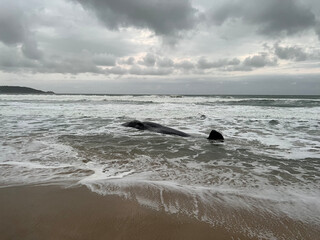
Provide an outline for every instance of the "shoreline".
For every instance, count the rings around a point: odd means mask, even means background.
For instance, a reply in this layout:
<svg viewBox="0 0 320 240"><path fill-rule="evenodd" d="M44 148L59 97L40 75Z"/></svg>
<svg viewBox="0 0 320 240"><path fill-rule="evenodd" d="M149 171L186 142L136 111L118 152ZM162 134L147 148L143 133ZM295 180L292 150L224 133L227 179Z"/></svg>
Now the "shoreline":
<svg viewBox="0 0 320 240"><path fill-rule="evenodd" d="M144 207L133 201L124 199L118 196L102 196L92 192L84 186L80 186L69 188L65 188L57 185L41 186L28 185L22 186L0 188L0 234L2 240L17 239L33 240L40 239L131 239L203 239L257 239L255 238L250 238L241 234L231 233L227 230L220 227L213 227L206 223L184 216L180 214L174 215Z"/></svg>

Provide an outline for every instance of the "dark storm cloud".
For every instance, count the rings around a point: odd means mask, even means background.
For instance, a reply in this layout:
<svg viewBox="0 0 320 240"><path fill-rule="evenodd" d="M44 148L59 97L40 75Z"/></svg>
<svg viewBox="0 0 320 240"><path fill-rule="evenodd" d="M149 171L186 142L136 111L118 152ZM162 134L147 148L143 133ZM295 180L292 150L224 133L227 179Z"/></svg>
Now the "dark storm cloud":
<svg viewBox="0 0 320 240"><path fill-rule="evenodd" d="M274 35L283 33L290 35L314 27L316 23L316 18L312 10L303 5L299 1L293 0L248 0L244 1L236 0L225 0L221 6L215 8L210 12L209 16L213 21L215 23L219 25L229 20L235 19L239 19L248 24L256 25L258 33L265 35Z"/></svg>
<svg viewBox="0 0 320 240"><path fill-rule="evenodd" d="M191 4L190 0L109 0L73 0L74 2L78 2L86 9L91 9L96 15L101 22L110 29L118 29L121 27L126 27L147 28L158 35L165 36L177 36L182 31L192 29L196 24L198 20L197 14L198 12Z"/></svg>
<svg viewBox="0 0 320 240"><path fill-rule="evenodd" d="M24 21L24 16L23 12L20 8L15 6L12 2L1 1L0 4L0 41L1 41L6 44L15 44L23 42L28 31L26 24L26 21Z"/></svg>
<svg viewBox="0 0 320 240"><path fill-rule="evenodd" d="M29 28L28 24L28 20L22 8L19 3L19 1L15 2L9 1L0 1L0 41L7 45L13 45L22 44L22 52L25 57L32 59L39 59L42 57L42 53L39 49L36 41Z"/></svg>

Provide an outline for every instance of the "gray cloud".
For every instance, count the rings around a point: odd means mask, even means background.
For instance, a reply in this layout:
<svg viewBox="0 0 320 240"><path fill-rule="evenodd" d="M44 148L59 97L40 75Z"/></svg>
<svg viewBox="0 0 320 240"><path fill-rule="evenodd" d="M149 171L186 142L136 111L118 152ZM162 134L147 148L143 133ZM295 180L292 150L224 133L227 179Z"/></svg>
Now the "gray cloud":
<svg viewBox="0 0 320 240"><path fill-rule="evenodd" d="M129 71L130 74L135 75L167 75L172 73L172 69L168 68L153 68L155 67L142 68L138 66L133 66Z"/></svg>
<svg viewBox="0 0 320 240"><path fill-rule="evenodd" d="M119 60L118 62L119 64L132 65L135 63L135 58L133 57L127 57L129 58Z"/></svg>
<svg viewBox="0 0 320 240"><path fill-rule="evenodd" d="M26 58L22 55L20 50L16 46L16 48L3 47L1 48L0 49L0 70L7 72L15 72L28 71L32 71L38 67L39 67L39 63L36 61L29 59Z"/></svg>
<svg viewBox="0 0 320 240"><path fill-rule="evenodd" d="M91 59L84 56L80 57L57 57L51 56L47 59L42 57L41 61L25 57L22 51L19 47L11 48L4 46L0 46L0 70L7 72L13 72L17 73L21 72L28 73L56 73L69 74L89 73L104 74L103 70L95 65Z"/></svg>
<svg viewBox="0 0 320 240"><path fill-rule="evenodd" d="M68 54L72 54L76 55L80 53L85 50L90 52L94 54L99 54L104 53L115 56L125 56L133 52L133 47L135 46L131 44L123 38L118 39L108 38L104 38L100 36L86 36L86 31L80 30L78 31L83 31L82 35L71 34L65 33L65 35L59 35L46 40L48 50L52 50L59 53L64 55Z"/></svg>
<svg viewBox="0 0 320 240"><path fill-rule="evenodd" d="M105 70L104 72L107 74L123 75L128 73L128 70L118 66L116 66Z"/></svg>
<svg viewBox="0 0 320 240"><path fill-rule="evenodd" d="M147 54L146 54L142 61L139 61L139 64L147 66L154 66L156 62L156 58L154 54L150 53L149 53Z"/></svg>
<svg viewBox="0 0 320 240"><path fill-rule="evenodd" d="M30 37L26 39L25 40L23 44L21 49L25 57L32 59L39 60L43 57L43 54L41 50L39 50L38 45L34 38L30 38Z"/></svg>
<svg viewBox="0 0 320 240"><path fill-rule="evenodd" d="M52 59L49 61L44 61L40 67L36 69L38 72L49 73L63 73L61 74L68 73L74 74L85 73L93 73L102 74L105 72L100 68L99 68L91 61L87 59L83 58L71 57L72 58Z"/></svg>
<svg viewBox="0 0 320 240"><path fill-rule="evenodd" d="M200 69L204 69L219 68L232 65L238 65L240 64L240 60L236 58L235 58L231 60L225 59L221 59L217 61L211 62L207 60L208 59L202 57L202 58L199 59L198 64L197 64Z"/></svg>
<svg viewBox="0 0 320 240"><path fill-rule="evenodd" d="M264 35L272 35L284 33L290 35L314 27L316 20L315 16L312 10L302 5L299 1L295 0L252 0L241 1L239 0L225 0L222 6L215 8L210 12L209 17L217 24L222 24L228 20L235 19L239 19L248 24L256 25L258 32Z"/></svg>
<svg viewBox="0 0 320 240"><path fill-rule="evenodd" d="M157 64L159 67L170 68L168 67L173 67L174 65L174 64L173 60L167 57L163 58L161 58L157 60Z"/></svg>
<svg viewBox="0 0 320 240"><path fill-rule="evenodd" d="M275 58L270 58L270 56L268 54L264 53L260 53L260 54L248 57L243 61L243 65L244 67L255 68L261 68L267 66L273 66L277 65L277 59Z"/></svg>
<svg viewBox="0 0 320 240"><path fill-rule="evenodd" d="M296 46L290 47L281 47L277 42L274 46L275 55L281 59L299 61L304 61L308 58L308 54L301 48Z"/></svg>
<svg viewBox="0 0 320 240"><path fill-rule="evenodd" d="M32 59L39 59L42 57L43 53L39 50L38 45L28 26L28 19L19 3L20 2L4 1L0 1L0 41L7 45L13 45L22 44L22 52L25 57Z"/></svg>
<svg viewBox="0 0 320 240"><path fill-rule="evenodd" d="M15 44L20 43L24 41L28 31L23 10L16 6L14 2L5 1L1 1L0 4L0 41L1 41L6 44Z"/></svg>
<svg viewBox="0 0 320 240"><path fill-rule="evenodd" d="M183 61L175 63L174 66L179 69L183 69L183 70L187 71L191 70L195 68L195 64L189 61L185 60L183 60Z"/></svg>
<svg viewBox="0 0 320 240"><path fill-rule="evenodd" d="M320 22L318 22L315 28L315 32L318 36L319 41L320 39Z"/></svg>
<svg viewBox="0 0 320 240"><path fill-rule="evenodd" d="M94 63L99 66L115 66L116 60L116 59L113 55L105 54L95 54L93 57L93 63Z"/></svg>
<svg viewBox="0 0 320 240"><path fill-rule="evenodd" d="M190 0L161 0L163 1L155 0L72 0L79 3L86 9L91 9L107 28L112 29L118 29L121 27L128 27L132 26L138 28L147 28L158 35L165 36L177 36L181 31L193 29L197 22L197 11L191 4Z"/></svg>
<svg viewBox="0 0 320 240"><path fill-rule="evenodd" d="M270 66L276 66L277 64L277 58L272 55L272 56L267 53L260 53L247 57L242 61L241 62L238 58L234 58L231 60L224 59L214 62L209 62L204 59L203 58L199 60L198 65L199 69L204 69L204 70L213 68L217 68L220 70L229 72L240 71L251 71L258 68L262 68Z"/></svg>

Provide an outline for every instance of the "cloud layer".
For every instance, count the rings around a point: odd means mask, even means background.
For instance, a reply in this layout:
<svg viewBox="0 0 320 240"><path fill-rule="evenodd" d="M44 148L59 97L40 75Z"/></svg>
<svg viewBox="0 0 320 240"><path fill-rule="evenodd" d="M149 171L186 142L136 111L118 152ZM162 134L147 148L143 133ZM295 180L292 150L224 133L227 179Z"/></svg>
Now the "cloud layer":
<svg viewBox="0 0 320 240"><path fill-rule="evenodd" d="M9 74L18 78L22 76L70 76L76 78L105 79L115 79L134 77L145 77L151 79L175 79L187 78L196 81L200 78L230 77L260 75L273 73L292 74L296 72L307 74L320 74L320 5L318 0L268 0L223 0L215 1L203 0L199 1L185 0L60 0L53 1L44 0L0 0L0 81Z"/></svg>
<svg viewBox="0 0 320 240"><path fill-rule="evenodd" d="M155 0L93 0L89 1L85 0L73 0L79 3L86 9L90 9L94 13L104 25L110 29L118 29L121 27L126 27L147 28L155 33L155 34L163 36L176 36L183 31L192 29L198 23L197 9L192 6L190 0L161 0L163 1Z"/></svg>
<svg viewBox="0 0 320 240"><path fill-rule="evenodd" d="M262 0L248 0L244 1L236 0L226 0L221 7L212 9L209 15L213 22L220 25L228 21L235 20L243 21L245 24L249 24L255 26L258 33L271 36L281 34L292 35L310 28L314 27L316 23L316 17L312 11L298 1L292 0L270 0L266 1Z"/></svg>

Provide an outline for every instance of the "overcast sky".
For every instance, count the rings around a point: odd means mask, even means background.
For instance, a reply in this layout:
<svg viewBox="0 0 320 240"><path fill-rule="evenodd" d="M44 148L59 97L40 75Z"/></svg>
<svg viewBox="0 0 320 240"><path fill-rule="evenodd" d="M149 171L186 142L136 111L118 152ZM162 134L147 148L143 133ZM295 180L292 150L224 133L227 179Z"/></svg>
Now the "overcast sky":
<svg viewBox="0 0 320 240"><path fill-rule="evenodd" d="M52 90L58 93L145 93L192 94L320 94L320 0L314 0L155 0L0 0L0 85L16 85L32 87L44 90Z"/></svg>

